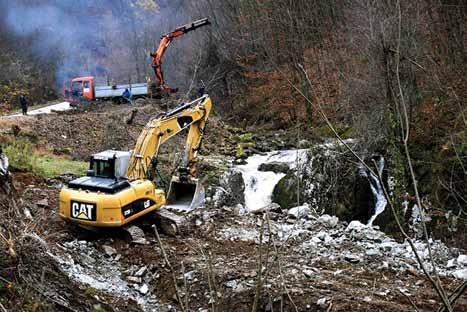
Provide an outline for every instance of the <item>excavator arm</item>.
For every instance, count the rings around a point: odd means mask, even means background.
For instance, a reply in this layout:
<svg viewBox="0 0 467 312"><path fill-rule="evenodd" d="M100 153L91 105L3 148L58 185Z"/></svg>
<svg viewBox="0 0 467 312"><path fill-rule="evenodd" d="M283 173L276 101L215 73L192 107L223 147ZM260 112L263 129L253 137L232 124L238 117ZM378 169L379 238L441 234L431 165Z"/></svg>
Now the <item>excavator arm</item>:
<svg viewBox="0 0 467 312"><path fill-rule="evenodd" d="M76 223L85 228L102 227L118 227L123 226L155 210L164 232L173 234L179 232L184 223L183 218L171 213L172 209L184 212L200 207L204 201L204 189L197 176L196 167L197 153L200 147L206 122L212 107L211 100L207 94L194 101L182 105L149 121L143 130L132 152L109 150L98 153L91 156L90 166L86 176L72 180L60 191L60 206L59 214L65 220ZM157 158L160 146L182 131L188 131L185 146L185 153L177 174L172 177L168 192L158 187L154 181L152 173L157 165Z"/></svg>
<svg viewBox="0 0 467 312"><path fill-rule="evenodd" d="M210 24L209 20L205 17L204 19L198 20L189 24L184 25L177 28L173 31L162 35L159 45L155 52L150 54L152 58L152 66L154 70L157 81L158 80L161 90L166 92L173 93L179 90L175 88L170 88L165 82L161 66L162 66L162 59L164 55L166 50L172 41L172 40L198 28Z"/></svg>
<svg viewBox="0 0 467 312"><path fill-rule="evenodd" d="M144 179L148 179L152 174L151 169L155 166L160 146L170 139L184 130L188 128L188 132L185 147L185 153L181 164L178 169L181 180L185 179L196 178L197 174L196 169L196 159L197 153L200 148L206 122L212 107L212 103L209 96L206 95L192 102L183 105L171 111L149 121L146 125L138 139L129 161L127 173L129 180Z"/></svg>

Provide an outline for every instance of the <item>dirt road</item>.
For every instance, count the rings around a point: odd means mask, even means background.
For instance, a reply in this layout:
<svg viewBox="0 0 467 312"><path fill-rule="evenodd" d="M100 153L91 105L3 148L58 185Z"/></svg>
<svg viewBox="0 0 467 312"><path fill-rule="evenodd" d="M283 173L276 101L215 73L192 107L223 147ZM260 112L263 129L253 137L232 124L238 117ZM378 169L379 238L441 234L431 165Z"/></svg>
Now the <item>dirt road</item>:
<svg viewBox="0 0 467 312"><path fill-rule="evenodd" d="M54 111L65 111L71 109L70 103L68 102L61 102L61 103L50 105L37 109L32 110L27 113L29 115L49 114L53 112ZM7 117L15 117L22 116L22 114L21 113L17 113L9 116Z"/></svg>

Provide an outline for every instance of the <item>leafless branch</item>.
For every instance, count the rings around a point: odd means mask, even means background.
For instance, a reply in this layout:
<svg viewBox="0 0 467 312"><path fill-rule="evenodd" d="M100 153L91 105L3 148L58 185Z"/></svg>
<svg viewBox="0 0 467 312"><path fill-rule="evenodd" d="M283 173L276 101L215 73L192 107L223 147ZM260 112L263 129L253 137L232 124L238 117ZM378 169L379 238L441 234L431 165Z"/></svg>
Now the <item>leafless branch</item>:
<svg viewBox="0 0 467 312"><path fill-rule="evenodd" d="M450 300L451 305L454 305L455 303L462 295L466 290L467 288L467 281L463 281L453 292L449 297L449 302ZM445 312L446 310L446 308L447 307L443 306L438 309L438 312Z"/></svg>
<svg viewBox="0 0 467 312"><path fill-rule="evenodd" d="M214 269L212 263L212 257L210 251L209 253L209 250L207 256L206 253L201 247L200 251L208 267L208 283L210 291L211 300L210 300L212 311L213 312L214 312L218 311L217 290Z"/></svg>
<svg viewBox="0 0 467 312"><path fill-rule="evenodd" d="M415 303L407 294L400 290L399 291L403 296L407 298L407 299L414 309L414 311L418 312L419 311L418 308Z"/></svg>
<svg viewBox="0 0 467 312"><path fill-rule="evenodd" d="M402 24L400 0L397 1L398 24L398 28L396 62L396 77L397 85L399 90L401 109L404 117L406 134L403 137L403 144L407 162L409 169L417 204L419 208L424 237L426 241L429 257L433 268L433 272L436 280L435 287L443 302L447 310L450 312L452 311L450 304L445 291L441 283L432 254L431 246L428 233L426 226L426 220L423 209L418 190L417 182L410 154L408 147L409 133L410 128L405 97L402 88L400 77L400 70L399 66L400 60L401 26Z"/></svg>
<svg viewBox="0 0 467 312"><path fill-rule="evenodd" d="M272 240L273 252L274 250L275 255L278 265L279 273L281 280L281 286L283 289L289 300L292 304L296 312L298 312L298 308L293 300L287 287L286 281L284 277L280 251L277 246L275 240ZM268 232L271 233L271 229L270 222L269 214L266 213L266 219L268 227ZM283 247L286 243L287 242L283 242ZM271 235L269 239L272 239ZM265 276L267 276L266 273Z"/></svg>
<svg viewBox="0 0 467 312"><path fill-rule="evenodd" d="M258 311L259 301L261 296L261 292L263 284L262 275L263 264L262 253L263 245L264 223L264 218L262 218L259 240L258 253L259 253L257 263L257 274L256 287L254 299L252 308L251 312L256 312Z"/></svg>
<svg viewBox="0 0 467 312"><path fill-rule="evenodd" d="M171 273L174 286L176 293L177 300L180 306L180 309L185 312L185 311L188 312L187 308L184 304L182 299L181 292L178 286L177 282L177 278L175 272L175 271L169 260L163 244L161 240L158 232L156 226L153 226L156 237L157 240L160 247L163 258Z"/></svg>

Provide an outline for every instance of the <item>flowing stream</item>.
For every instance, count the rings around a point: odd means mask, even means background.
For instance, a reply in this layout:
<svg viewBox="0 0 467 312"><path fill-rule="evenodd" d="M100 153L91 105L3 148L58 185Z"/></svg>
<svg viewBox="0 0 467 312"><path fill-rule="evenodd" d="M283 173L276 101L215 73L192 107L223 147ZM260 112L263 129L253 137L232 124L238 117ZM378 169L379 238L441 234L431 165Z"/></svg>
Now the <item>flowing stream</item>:
<svg viewBox="0 0 467 312"><path fill-rule="evenodd" d="M245 185L245 208L247 212L255 211L271 204L273 191L276 185L285 175L284 173L277 173L270 171L259 171L258 169L261 164L279 163L285 164L292 170L307 163L308 159L308 149L299 149L297 150L286 150L269 152L263 155L256 154L246 159L247 163L236 167L241 172ZM365 169L361 166L359 173L364 176L368 177L371 190L374 199L374 203L372 208L373 212L367 224L371 227L375 219L386 209L387 201L384 195L383 189L378 177L372 174L368 174ZM385 164L383 156L375 158L377 165L378 174L382 175ZM321 145L329 148L335 145L335 142Z"/></svg>
<svg viewBox="0 0 467 312"><path fill-rule="evenodd" d="M262 208L270 204L273 191L276 185L285 174L283 173L277 173L270 171L259 171L258 168L262 163L280 163L288 165L292 169L296 168L297 164L301 164L307 160L307 149L301 149L299 150L286 150L270 152L263 155L253 155L246 160L247 164L236 167L241 171L245 185L245 207L247 211L254 211Z"/></svg>
<svg viewBox="0 0 467 312"><path fill-rule="evenodd" d="M372 174L370 174L370 184L371 190L375 199L374 212L369 221L367 225L371 226L378 215L380 215L384 211L387 204L387 200L384 194L383 188L380 182L379 178ZM384 157L379 157L376 162L377 164L377 169L379 176L382 176L384 168L385 162Z"/></svg>

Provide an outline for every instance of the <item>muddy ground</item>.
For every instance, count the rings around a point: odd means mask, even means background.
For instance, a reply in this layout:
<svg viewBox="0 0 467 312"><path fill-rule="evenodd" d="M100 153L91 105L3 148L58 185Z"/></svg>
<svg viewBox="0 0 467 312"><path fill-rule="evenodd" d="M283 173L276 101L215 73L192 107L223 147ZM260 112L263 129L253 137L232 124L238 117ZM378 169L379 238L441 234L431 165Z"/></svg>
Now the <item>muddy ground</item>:
<svg viewBox="0 0 467 312"><path fill-rule="evenodd" d="M50 298L64 297L73 310L82 311L98 303L106 311L138 311L142 309L160 311L180 310L174 285L174 275L183 302L193 311L212 310L213 304L217 311L249 311L254 300L258 278L258 261L261 252L263 267L263 289L260 296L260 311L411 311L416 306L419 311L433 311L438 305L439 300L428 280L418 271L413 267L402 268L396 265L384 265L385 256L363 256L359 261L344 255L359 248L350 242L348 248L342 250L342 256L334 254L328 258L317 249L304 249L302 245L328 226L315 222L307 235L287 232L284 240L269 234L267 223L258 215L240 215L230 208L211 208L199 212L188 233L174 238L161 234L161 240L174 271L165 263L149 219L137 224L143 229L147 244L133 244L125 231L106 231L95 233L72 227L58 218L56 212L60 181L47 181L24 173L13 175L22 207L28 207L35 222L39 228L35 229L47 243L46 253L59 257L71 256L74 260L73 266L83 267L79 274L89 275L93 280L85 279L79 280L69 268L55 264L59 281L68 283L68 287L58 288L53 279L44 281L49 287ZM298 220L292 220L281 214L273 214L270 224L301 228ZM102 288L100 283L111 280L114 274L119 275L119 282L126 285L123 291ZM450 278L443 278L443 285L452 292L461 281ZM458 303L455 311L463 311L467 305L465 295ZM51 310L68 310L62 306L52 302ZM148 285L147 293L140 292L142 285ZM48 257L46 261L54 262L56 258ZM264 236L260 244L261 227Z"/></svg>
<svg viewBox="0 0 467 312"><path fill-rule="evenodd" d="M36 144L38 147L57 155L67 155L79 160L87 160L91 154L107 149L115 149L128 150L132 149L142 129L147 122L162 112L177 106L177 102L168 100L162 103L156 100L148 100L140 105L131 106L114 104L110 102L81 106L77 109L63 112L34 116L0 117L0 134L14 136L18 138L24 138ZM230 133L223 129L223 124L215 117L215 113L209 120L209 125L203 143L207 150L218 149L228 143L233 144ZM183 144L181 138L175 138L166 144L169 150ZM137 111L130 123L129 119L133 110Z"/></svg>
<svg viewBox="0 0 467 312"><path fill-rule="evenodd" d="M258 298L258 311L433 311L439 307L439 299L430 282L418 271L416 261L402 260L382 250L370 255L355 240L342 236L347 225L341 221L334 225L323 224L314 219L305 221L292 219L283 213L271 213L269 223L262 214L242 214L234 207L215 207L211 205L192 214L189 229L182 235L172 237L161 234L161 242L170 264L165 261L150 218L138 222L137 226L143 230L146 243L133 243L125 230L90 232L66 224L57 215L59 190L66 179L45 180L29 173L13 173L19 215L30 225L30 231L40 235L41 243L35 244L30 266L45 290L39 291L38 301L47 303L34 309L15 306L12 300L7 308L13 311L172 311L181 311L181 305L187 306L190 311L250 311L254 301L258 283L262 285ZM108 148L131 149L145 123L163 109L153 103L136 107L138 111L131 125L124 122L134 107L107 105L90 106L73 111L36 117L2 118L0 122L1 133L29 139L39 147L58 155L67 155L75 159L86 160L90 154ZM236 154L238 133L218 120L214 114L210 121L204 144L205 151L225 157ZM305 245L324 231L335 241L340 240L338 245L324 241ZM449 277L442 277L443 285L452 292L462 281ZM16 278L8 273L18 264L10 263L2 268L1 277L11 281ZM455 311L464 311L467 306L465 294L457 303ZM182 144L179 139L168 145L168 151ZM3 290L0 294L14 298L13 291ZM39 274L38 263L48 269ZM455 258L456 254L443 255Z"/></svg>

